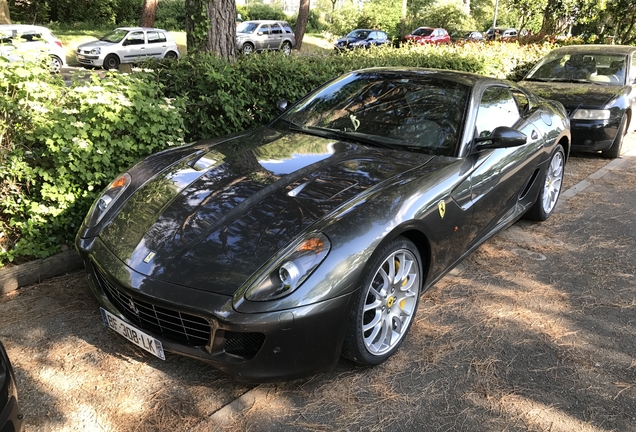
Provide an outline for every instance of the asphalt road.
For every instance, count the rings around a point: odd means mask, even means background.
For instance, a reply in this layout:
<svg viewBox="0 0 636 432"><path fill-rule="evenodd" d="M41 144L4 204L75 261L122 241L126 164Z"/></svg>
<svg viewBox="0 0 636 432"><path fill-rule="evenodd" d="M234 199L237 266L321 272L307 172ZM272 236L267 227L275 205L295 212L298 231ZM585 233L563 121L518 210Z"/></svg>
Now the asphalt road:
<svg viewBox="0 0 636 432"><path fill-rule="evenodd" d="M629 134L623 158L610 162L590 155L574 155L566 168L566 189L554 215L543 224L520 222L485 244L460 267L424 295L413 328L399 352L382 366L364 369L342 359L333 371L290 383L262 385L239 384L198 361L168 354L165 362L146 354L103 326L96 303L90 295L81 271L26 287L0 298L0 335L14 364L27 431L70 430L250 430L254 431L291 430L467 430L636 431L636 186L636 134Z"/></svg>

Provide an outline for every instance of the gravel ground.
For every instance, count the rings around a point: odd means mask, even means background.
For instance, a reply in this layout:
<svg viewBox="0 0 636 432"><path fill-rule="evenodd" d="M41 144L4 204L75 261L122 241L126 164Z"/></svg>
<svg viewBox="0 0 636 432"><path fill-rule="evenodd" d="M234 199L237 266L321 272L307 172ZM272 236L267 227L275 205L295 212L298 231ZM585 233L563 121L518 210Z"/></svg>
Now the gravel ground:
<svg viewBox="0 0 636 432"><path fill-rule="evenodd" d="M236 430L325 431L335 430L598 431L636 431L636 256L636 156L627 156L601 179L587 177L609 162L594 156L574 155L566 168L565 190L586 179L590 186L560 203L553 217L543 224L520 222L482 246L463 265L425 294L410 333L400 351L381 366L366 369L344 360L328 373L289 383L256 386L236 383L203 363L167 353L165 362L148 355L103 326L96 302L89 293L82 271L51 279L0 297L0 335L14 364L27 431L103 430L110 431ZM633 133L628 144L636 144Z"/></svg>

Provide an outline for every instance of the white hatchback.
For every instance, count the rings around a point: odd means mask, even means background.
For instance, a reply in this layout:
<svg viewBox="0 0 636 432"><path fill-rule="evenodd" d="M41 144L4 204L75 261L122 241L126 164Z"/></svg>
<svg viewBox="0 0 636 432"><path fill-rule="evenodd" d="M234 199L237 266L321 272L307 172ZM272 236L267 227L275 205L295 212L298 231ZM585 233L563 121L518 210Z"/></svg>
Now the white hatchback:
<svg viewBox="0 0 636 432"><path fill-rule="evenodd" d="M65 51L60 40L55 37L49 29L41 26L15 24L7 24L5 25L0 25L0 56L10 61L27 60L31 60L40 59L47 56L50 60L50 70L57 73L61 67L66 66L66 56Z"/></svg>
<svg viewBox="0 0 636 432"><path fill-rule="evenodd" d="M168 32L163 29L135 27L124 27L115 29L98 40L85 43L78 47L76 56L79 63L85 66L91 66L102 67L106 69L117 69L121 63L131 63L148 59L176 58L180 57L176 42Z"/></svg>

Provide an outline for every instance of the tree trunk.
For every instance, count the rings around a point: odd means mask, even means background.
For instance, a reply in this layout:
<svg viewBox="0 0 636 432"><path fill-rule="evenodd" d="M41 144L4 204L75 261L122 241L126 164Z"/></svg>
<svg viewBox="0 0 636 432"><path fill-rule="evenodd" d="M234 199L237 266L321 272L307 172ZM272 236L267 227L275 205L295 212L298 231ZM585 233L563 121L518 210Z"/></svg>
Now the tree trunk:
<svg viewBox="0 0 636 432"><path fill-rule="evenodd" d="M9 7L8 6L8 1L6 0L0 0L0 24L11 24Z"/></svg>
<svg viewBox="0 0 636 432"><path fill-rule="evenodd" d="M208 52L217 54L227 59L232 61L236 60L236 5L235 0L215 0L206 2L206 14L210 24L207 31L207 41Z"/></svg>
<svg viewBox="0 0 636 432"><path fill-rule="evenodd" d="M400 36L403 36L402 37L406 35L406 26L407 4L407 0L403 0L402 3L401 25L400 32Z"/></svg>
<svg viewBox="0 0 636 432"><path fill-rule="evenodd" d="M236 7L235 0L186 0L185 4L186 10L186 29L188 54L203 53L215 53L231 61L236 60Z"/></svg>
<svg viewBox="0 0 636 432"><path fill-rule="evenodd" d="M302 42L306 29L308 21L310 8L310 0L300 0L299 12L296 24L294 29L295 41L296 41L294 49L300 51L302 46Z"/></svg>
<svg viewBox="0 0 636 432"><path fill-rule="evenodd" d="M158 4L158 0L144 0L144 4L141 17L140 24L141 27L154 27L154 26Z"/></svg>

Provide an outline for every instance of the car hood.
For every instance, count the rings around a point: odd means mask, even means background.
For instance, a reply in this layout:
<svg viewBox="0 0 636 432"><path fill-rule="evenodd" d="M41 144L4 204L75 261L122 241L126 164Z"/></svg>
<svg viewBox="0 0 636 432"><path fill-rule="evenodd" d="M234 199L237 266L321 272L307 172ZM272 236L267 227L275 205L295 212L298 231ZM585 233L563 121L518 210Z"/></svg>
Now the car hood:
<svg viewBox="0 0 636 432"><path fill-rule="evenodd" d="M625 92L624 87L618 86L572 83L539 82L529 81L521 81L519 84L544 98L556 100L562 103L569 111L580 106L601 108L611 100L619 96Z"/></svg>
<svg viewBox="0 0 636 432"><path fill-rule="evenodd" d="M81 49L90 49L98 47L112 46L117 44L118 43L109 42L107 41L97 40L95 41L87 42L79 45L78 48Z"/></svg>
<svg viewBox="0 0 636 432"><path fill-rule="evenodd" d="M356 42L364 41L367 39L361 38L345 37L337 40L336 44L348 44Z"/></svg>
<svg viewBox="0 0 636 432"><path fill-rule="evenodd" d="M253 133L204 149L186 158L155 176L130 197L119 212L100 233L101 239L115 255L138 273L168 282L230 296L273 255L322 218L355 197L406 171L429 162L433 156L368 147L357 144L292 132L282 132L262 127Z"/></svg>

